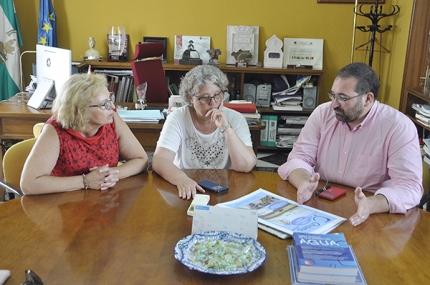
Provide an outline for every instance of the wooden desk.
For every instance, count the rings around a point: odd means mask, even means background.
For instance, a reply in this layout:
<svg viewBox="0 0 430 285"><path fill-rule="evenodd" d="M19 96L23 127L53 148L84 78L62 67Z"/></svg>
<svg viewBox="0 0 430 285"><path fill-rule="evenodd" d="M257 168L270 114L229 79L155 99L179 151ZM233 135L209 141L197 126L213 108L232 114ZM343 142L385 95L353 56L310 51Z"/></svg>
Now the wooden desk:
<svg viewBox="0 0 430 285"><path fill-rule="evenodd" d="M24 104L13 102L2 102L0 105L0 141L6 139L27 139L33 137L33 131L32 130L35 123L44 122L52 115L51 110L37 110L28 107ZM147 152L154 152L163 124L128 124L131 130ZM253 144L254 152L257 153L260 137L260 131L266 127L261 121L257 126L250 126L251 137Z"/></svg>
<svg viewBox="0 0 430 285"><path fill-rule="evenodd" d="M21 197L0 205L0 238L2 245L0 252L0 269L11 269L11 276L5 285L20 284L25 280L24 270L33 269L46 284L264 284L290 284L289 265L286 246L291 244L291 240L282 240L259 229L258 240L267 250L267 259L263 266L250 273L236 276L213 276L190 270L174 258L174 248L177 242L191 232L192 218L185 215L190 202L177 198L177 189L154 173L150 172L119 181L115 188L107 191L78 191L66 193ZM388 214L374 214L363 224L354 228L347 221L337 228L334 232L343 232L355 251L368 284L428 284L430 279L428 264L430 225L430 213L414 207L406 215ZM296 199L296 190L275 173L255 172L245 174L227 170L187 170L188 175L197 180L208 179L230 187L229 193L221 196L211 195L210 205L238 198L261 187L290 199ZM306 204L347 218L356 211L353 199L353 192L350 188L347 195L334 202L314 197Z"/></svg>

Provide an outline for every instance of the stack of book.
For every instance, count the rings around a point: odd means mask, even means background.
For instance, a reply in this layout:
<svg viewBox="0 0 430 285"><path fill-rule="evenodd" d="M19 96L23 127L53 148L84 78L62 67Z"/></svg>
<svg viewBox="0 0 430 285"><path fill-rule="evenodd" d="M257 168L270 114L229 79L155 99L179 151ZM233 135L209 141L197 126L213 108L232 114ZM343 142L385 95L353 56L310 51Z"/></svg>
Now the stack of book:
<svg viewBox="0 0 430 285"><path fill-rule="evenodd" d="M412 104L412 108L416 111L415 116L418 122L427 127L430 127L430 105L426 104L427 105L416 104Z"/></svg>
<svg viewBox="0 0 430 285"><path fill-rule="evenodd" d="M325 234L315 234L295 232L293 235L293 245L287 246L292 284L367 284L354 252L352 246L348 245L343 233Z"/></svg>
<svg viewBox="0 0 430 285"><path fill-rule="evenodd" d="M278 136L276 146L282 148L292 148L293 144L297 141L298 137L308 118L308 116L280 116L279 119L277 131Z"/></svg>
<svg viewBox="0 0 430 285"><path fill-rule="evenodd" d="M228 103L224 103L223 106L241 113L245 118L247 121L248 125L257 125L260 120L261 116L258 111L255 104L252 102L241 100L233 100Z"/></svg>
<svg viewBox="0 0 430 285"><path fill-rule="evenodd" d="M292 95L284 94L280 93L282 94L272 94L272 96L274 100L272 103L272 108L275 110L300 111L304 110L303 109L301 104L303 100L302 95L297 93Z"/></svg>

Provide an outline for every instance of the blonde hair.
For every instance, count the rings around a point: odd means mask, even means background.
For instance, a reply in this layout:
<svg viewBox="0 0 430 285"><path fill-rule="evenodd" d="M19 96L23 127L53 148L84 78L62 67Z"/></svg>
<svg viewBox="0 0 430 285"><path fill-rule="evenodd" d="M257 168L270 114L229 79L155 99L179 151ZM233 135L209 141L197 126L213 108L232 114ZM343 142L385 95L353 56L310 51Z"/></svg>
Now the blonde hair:
<svg viewBox="0 0 430 285"><path fill-rule="evenodd" d="M85 131L89 122L90 114L90 110L89 106L91 103L93 97L97 96L101 89L107 87L107 81L105 76L100 74L75 74L70 77L64 85L61 91L54 100L52 109L53 113L56 118L56 122L62 125L63 128L81 132Z"/></svg>

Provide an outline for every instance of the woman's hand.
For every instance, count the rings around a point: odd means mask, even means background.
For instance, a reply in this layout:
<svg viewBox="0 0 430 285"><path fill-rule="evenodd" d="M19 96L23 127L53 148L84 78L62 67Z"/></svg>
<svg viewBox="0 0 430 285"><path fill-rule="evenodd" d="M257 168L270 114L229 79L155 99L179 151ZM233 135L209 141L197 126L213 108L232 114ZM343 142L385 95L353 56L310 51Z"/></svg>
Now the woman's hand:
<svg viewBox="0 0 430 285"><path fill-rule="evenodd" d="M119 173L119 170L111 168L110 168L107 164L103 166L90 168L91 172L86 175L88 185L90 189L94 189L107 190L107 189L116 185L116 183L119 179L116 174Z"/></svg>
<svg viewBox="0 0 430 285"><path fill-rule="evenodd" d="M195 197L197 191L204 193L205 191L202 187L197 184L198 183L188 177L184 179L183 178L182 182L177 185L178 190L179 198L186 199L188 200Z"/></svg>
<svg viewBox="0 0 430 285"><path fill-rule="evenodd" d="M206 117L210 117L211 119L215 124L217 128L222 130L223 129L229 124L225 114L222 110L223 109L211 109L213 110L209 110L206 114Z"/></svg>

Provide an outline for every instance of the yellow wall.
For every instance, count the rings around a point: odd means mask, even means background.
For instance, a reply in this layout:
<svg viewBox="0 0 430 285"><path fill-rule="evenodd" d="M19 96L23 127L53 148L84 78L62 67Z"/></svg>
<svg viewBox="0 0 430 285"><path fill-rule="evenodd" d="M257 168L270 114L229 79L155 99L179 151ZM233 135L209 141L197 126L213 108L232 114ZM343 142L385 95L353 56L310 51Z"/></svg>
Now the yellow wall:
<svg viewBox="0 0 430 285"><path fill-rule="evenodd" d="M90 36L94 37L97 43L96 48L105 59L107 52L106 35L108 26L115 25L125 26L127 32L130 36L130 55L134 53L134 46L143 36L168 37L167 60L173 61L173 40L175 34L211 36L211 47L221 49L224 54L219 57L221 63L225 63L227 25L247 25L260 27L259 47L259 61L263 62L263 53L265 49L265 41L274 34L278 37L317 38L324 39L324 93L330 90L336 72L343 66L351 62L354 17L352 4L320 4L315 0L241 0L218 0L208 7L207 2L192 0L179 1L173 0L130 0L126 1L52 0L57 16L57 31L59 47L73 50L73 61L80 61L88 47L87 41ZM383 34L382 44L389 49L391 53L384 53L380 66L379 53L375 53L373 66L381 78L380 100L398 109L400 97L404 62L413 0L387 0L382 12L389 13L391 3L400 5L402 11L397 15L380 21L382 28L390 24L395 28ZM39 0L14 0L24 41L23 50L35 50L37 34L37 22L39 10ZM356 31L355 46L368 41L368 34ZM30 74L30 63L36 60L30 55L24 58L25 74ZM355 51L354 61L364 61L365 51ZM370 24L369 20L363 17L357 17L357 25L366 26ZM363 10L368 14L370 5L363 5ZM323 96L325 102L329 97Z"/></svg>

